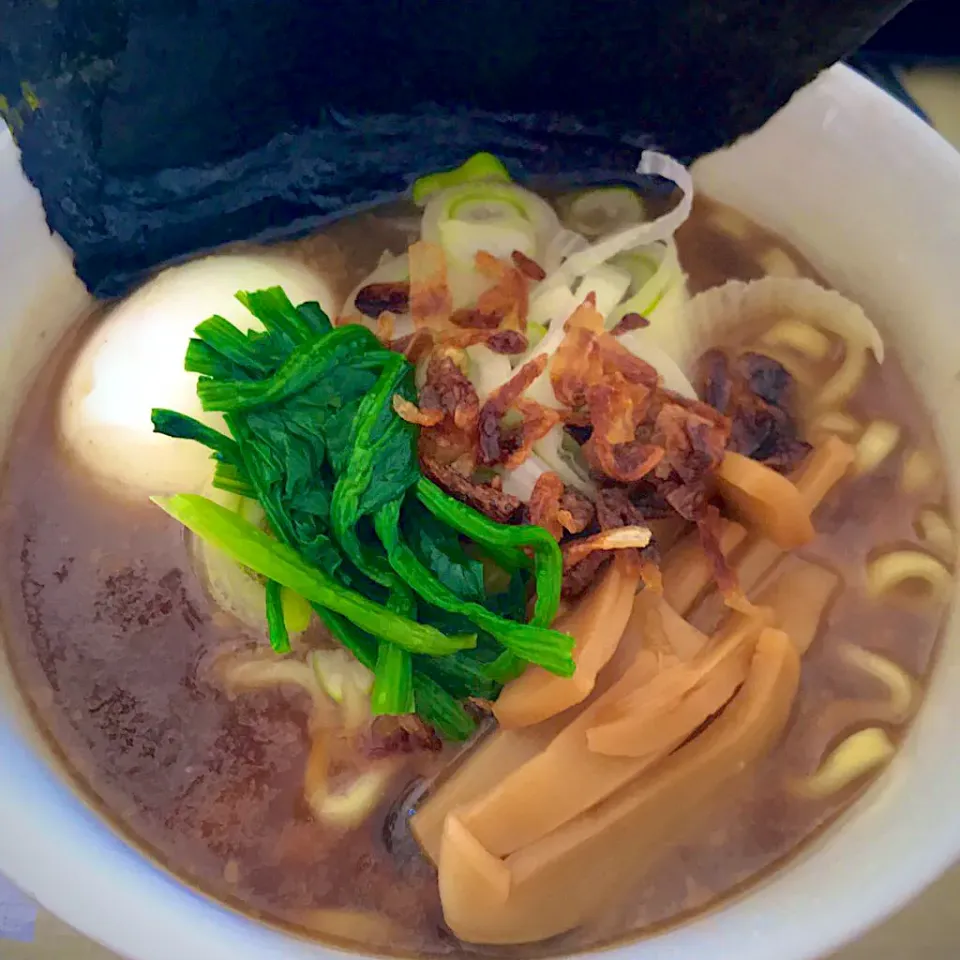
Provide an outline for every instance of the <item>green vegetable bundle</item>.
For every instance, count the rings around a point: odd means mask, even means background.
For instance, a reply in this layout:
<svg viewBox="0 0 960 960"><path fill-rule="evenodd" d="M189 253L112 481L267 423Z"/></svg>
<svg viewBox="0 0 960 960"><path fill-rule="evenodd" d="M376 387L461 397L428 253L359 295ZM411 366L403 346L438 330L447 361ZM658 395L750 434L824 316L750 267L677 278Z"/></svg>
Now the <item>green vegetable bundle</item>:
<svg viewBox="0 0 960 960"><path fill-rule="evenodd" d="M280 586L303 595L336 638L375 674L371 708L380 715L416 712L448 739L464 739L474 726L462 703L468 697L492 699L504 681L530 661L565 677L573 673L572 638L548 628L558 606L563 563L556 541L541 527L500 525L453 499L421 475L417 454L417 429L394 413L393 396L416 401L413 368L402 356L384 349L369 330L356 324L334 329L316 302L294 306L279 287L236 296L265 327L245 334L219 316L200 323L186 353L186 369L199 374L198 393L205 410L223 412L230 437L177 412L155 409L152 421L157 432L200 442L213 450L216 486L260 502L268 519L269 533L204 497L183 494L155 501L192 531L267 580L267 619L272 647L281 653L291 649L280 604ZM507 573L506 590L493 594L485 587L484 558ZM524 622L530 576L535 580L536 600L530 623Z"/></svg>

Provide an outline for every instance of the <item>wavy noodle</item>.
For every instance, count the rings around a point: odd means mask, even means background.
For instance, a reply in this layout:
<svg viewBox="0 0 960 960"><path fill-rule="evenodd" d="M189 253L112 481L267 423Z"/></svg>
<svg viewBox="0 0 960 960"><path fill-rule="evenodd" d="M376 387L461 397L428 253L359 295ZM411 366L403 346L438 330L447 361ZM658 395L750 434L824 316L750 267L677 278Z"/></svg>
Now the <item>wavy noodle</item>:
<svg viewBox="0 0 960 960"><path fill-rule="evenodd" d="M900 426L889 421L877 419L868 424L856 445L855 450L854 472L859 476L875 471L895 450L900 440L902 431Z"/></svg>
<svg viewBox="0 0 960 960"><path fill-rule="evenodd" d="M908 494L917 494L930 490L940 480L940 470L935 457L925 450L914 448L907 452L903 459L901 471L901 489Z"/></svg>
<svg viewBox="0 0 960 960"><path fill-rule="evenodd" d="M883 717L887 722L904 723L913 713L918 694L918 683L901 667L889 659L859 646L848 644L841 647L839 652L842 659L850 665L872 676L888 690L888 699L880 702L883 707Z"/></svg>
<svg viewBox="0 0 960 960"><path fill-rule="evenodd" d="M944 559L951 564L955 562L957 553L957 540L955 530L939 510L927 508L919 512L915 525L918 535L926 547L934 551Z"/></svg>
<svg viewBox="0 0 960 960"><path fill-rule="evenodd" d="M896 749L886 732L878 727L870 727L853 734L846 739L827 756L815 772L806 778L793 780L789 784L791 791L807 799L824 799L835 794L859 780L891 759Z"/></svg>
<svg viewBox="0 0 960 960"><path fill-rule="evenodd" d="M927 585L927 600L945 600L953 589L954 577L944 564L929 554L919 550L905 549L896 549L877 556L867 563L867 587L869 595L875 599L892 598L899 588L910 583L922 583Z"/></svg>

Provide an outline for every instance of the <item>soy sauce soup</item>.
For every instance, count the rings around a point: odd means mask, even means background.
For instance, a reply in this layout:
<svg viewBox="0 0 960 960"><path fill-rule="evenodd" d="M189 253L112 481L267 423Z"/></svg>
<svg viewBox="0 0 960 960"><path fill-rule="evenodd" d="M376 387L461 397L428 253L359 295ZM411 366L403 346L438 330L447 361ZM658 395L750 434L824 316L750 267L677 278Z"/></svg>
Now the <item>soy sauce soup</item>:
<svg viewBox="0 0 960 960"><path fill-rule="evenodd" d="M796 375L803 437L814 444L837 435L857 449L859 459L813 514L816 538L798 551L760 565L758 578L746 591L752 601L798 561L832 573L836 583L824 592L786 731L756 765L709 798L649 868L623 885L617 897L581 925L547 941L510 946L463 945L445 924L434 870L409 829L410 814L466 747L437 740L334 750L326 775L334 792L363 774L374 756L392 763L384 788L358 822L320 823L303 789L312 763L314 697L301 682L277 681L239 690L224 685L223 663L264 648L264 639L214 600L197 567L195 541L147 500L116 497L87 474L65 448L57 421L61 392L78 352L112 308L104 304L60 344L25 403L7 458L2 497L3 569L0 577L7 653L38 723L83 791L122 833L186 882L253 915L362 952L433 955L462 951L554 955L630 939L742 893L838 816L880 771L915 713L932 664L948 593L910 576L876 587L886 568L871 565L897 552L909 567L918 555L938 564L948 580L955 550L936 439L921 401L894 355L868 364L855 393L832 410L814 410L816 393L836 364L835 343L806 354L788 334L769 338L782 317L725 330L717 347L768 352ZM772 274L819 278L796 250L734 211L700 198L675 239L690 293ZM418 212L400 206L353 219L284 249L283 254L320 269L342 297L375 268L383 250L400 251L416 236ZM702 591L683 615L706 634L714 630L724 609L715 592ZM333 644L315 619L294 650L293 660ZM687 532L663 533L663 570Z"/></svg>

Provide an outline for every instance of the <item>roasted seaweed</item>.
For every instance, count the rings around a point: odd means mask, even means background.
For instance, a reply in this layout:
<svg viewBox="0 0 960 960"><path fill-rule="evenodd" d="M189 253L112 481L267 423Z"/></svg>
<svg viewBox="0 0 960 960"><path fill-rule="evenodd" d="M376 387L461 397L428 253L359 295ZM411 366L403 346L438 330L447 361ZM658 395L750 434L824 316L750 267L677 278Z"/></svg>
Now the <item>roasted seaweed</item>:
<svg viewBox="0 0 960 960"><path fill-rule="evenodd" d="M25 171L41 192L50 226L74 249L79 276L98 295L118 294L157 266L230 241L295 237L341 215L397 196L428 171L458 164L477 150L492 150L521 179L543 175L579 182L630 175L642 146L655 145L689 160L759 126L818 72L855 48L905 3L901 0L646 0L634 3L588 0L489 0L455 3L444 0L367 0L363 3L235 0L0 0L0 107L20 146Z"/></svg>

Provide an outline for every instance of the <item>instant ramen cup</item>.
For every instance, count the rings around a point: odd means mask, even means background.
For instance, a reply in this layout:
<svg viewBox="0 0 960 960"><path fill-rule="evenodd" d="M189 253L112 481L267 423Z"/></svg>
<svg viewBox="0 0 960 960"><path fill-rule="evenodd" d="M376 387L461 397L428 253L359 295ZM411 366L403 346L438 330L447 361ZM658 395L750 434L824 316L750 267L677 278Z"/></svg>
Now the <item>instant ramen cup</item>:
<svg viewBox="0 0 960 960"><path fill-rule="evenodd" d="M960 395L960 329L954 321L960 281L955 261L960 245L960 155L904 107L846 68L836 67L805 89L758 133L698 163L693 173L701 191L742 211L790 242L837 288L854 299L879 322L925 399L940 436L955 499L960 427L952 413ZM840 819L772 875L705 915L604 953L609 958L697 960L735 956L742 960L800 960L822 955L892 912L934 879L960 855L960 773L952 761L959 709L955 691L960 681L960 625L950 616L942 650L922 709L894 763ZM0 667L0 869L53 913L89 936L134 960L240 960L324 957L331 949L263 925L187 888L114 833L71 787L54 752L35 730L4 662ZM47 232L39 200L19 172L16 150L6 137L0 141L0 277L4 294L0 322L0 440L6 444L23 393L52 346L89 300L72 271L67 250Z"/></svg>

